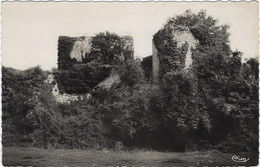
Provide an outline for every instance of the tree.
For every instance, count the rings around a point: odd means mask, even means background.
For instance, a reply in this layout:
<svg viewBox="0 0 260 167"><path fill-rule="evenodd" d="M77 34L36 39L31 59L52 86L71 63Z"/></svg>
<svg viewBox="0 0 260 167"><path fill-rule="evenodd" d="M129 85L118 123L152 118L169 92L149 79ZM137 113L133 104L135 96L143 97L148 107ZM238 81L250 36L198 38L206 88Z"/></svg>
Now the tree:
<svg viewBox="0 0 260 167"><path fill-rule="evenodd" d="M117 69L119 69L119 73L121 81L129 86L134 87L132 86L137 86L139 84L144 82L144 72L140 65L140 60L132 60L130 59L126 61Z"/></svg>
<svg viewBox="0 0 260 167"><path fill-rule="evenodd" d="M116 34L108 32L104 32L106 33L100 33L93 37L92 42L92 56L99 56L101 60L102 61L107 64L116 64L121 60L123 59L123 55L122 54L123 48L121 38ZM93 58L96 59L96 58L97 57Z"/></svg>

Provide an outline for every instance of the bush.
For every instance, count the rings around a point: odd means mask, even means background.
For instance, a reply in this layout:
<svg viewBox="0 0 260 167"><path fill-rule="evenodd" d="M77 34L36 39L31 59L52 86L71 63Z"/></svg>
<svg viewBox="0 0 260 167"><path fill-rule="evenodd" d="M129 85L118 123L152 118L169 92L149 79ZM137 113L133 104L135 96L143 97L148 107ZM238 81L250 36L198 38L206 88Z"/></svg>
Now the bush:
<svg viewBox="0 0 260 167"><path fill-rule="evenodd" d="M127 84L127 85L132 87L141 83L144 82L144 73L141 67L140 66L140 60L127 60L123 65L119 66L119 73L122 84L123 83Z"/></svg>

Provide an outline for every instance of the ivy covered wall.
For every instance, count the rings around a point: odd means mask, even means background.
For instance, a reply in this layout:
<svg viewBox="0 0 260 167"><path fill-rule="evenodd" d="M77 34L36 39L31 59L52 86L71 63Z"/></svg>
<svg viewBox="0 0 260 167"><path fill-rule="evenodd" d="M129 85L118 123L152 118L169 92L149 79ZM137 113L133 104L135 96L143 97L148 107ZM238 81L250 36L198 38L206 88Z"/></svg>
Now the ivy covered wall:
<svg viewBox="0 0 260 167"><path fill-rule="evenodd" d="M154 36L153 39L153 75L155 80L161 77L171 70L177 71L184 68L185 67L185 63L186 53L188 52L188 48L191 44L190 43L190 39L188 38L184 38L186 33L187 35L189 31L178 31L174 29L168 28L167 28L159 30Z"/></svg>
<svg viewBox="0 0 260 167"><path fill-rule="evenodd" d="M58 42L58 69L55 73L55 77L58 83L58 87L61 93L76 94L80 94L87 93L100 83L102 81L108 77L112 68L115 68L119 65L125 62L126 60L133 59L133 38L129 36L125 36L121 37L113 33L106 32L104 33L100 33L94 36L90 37L72 37L60 36Z"/></svg>
<svg viewBox="0 0 260 167"><path fill-rule="evenodd" d="M77 39L77 38L70 37L64 36L60 36L58 40L58 69L61 70L65 70L70 68L71 67L72 67L73 62L71 58L70 59L70 54L73 48L74 44Z"/></svg>

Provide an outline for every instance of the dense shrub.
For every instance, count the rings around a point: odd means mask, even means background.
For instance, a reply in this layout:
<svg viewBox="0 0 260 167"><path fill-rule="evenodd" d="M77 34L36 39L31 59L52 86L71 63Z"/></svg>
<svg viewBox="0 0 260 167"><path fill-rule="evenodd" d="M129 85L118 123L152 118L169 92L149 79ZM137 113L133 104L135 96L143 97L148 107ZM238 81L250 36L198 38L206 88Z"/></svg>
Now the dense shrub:
<svg viewBox="0 0 260 167"><path fill-rule="evenodd" d="M140 60L127 60L127 61L118 67L118 72L120 76L121 82L127 84L127 85L132 87L141 83L144 82L144 74L143 70L140 66Z"/></svg>
<svg viewBox="0 0 260 167"><path fill-rule="evenodd" d="M248 83L247 77L242 75L249 67L247 62L242 65L240 52L232 52L229 46L229 33L227 32L228 26L224 25L218 26L216 20L209 16L207 17L205 12L200 12L197 16L200 23L195 23L197 19L194 14L186 13L185 17L192 20L193 25L189 25L192 33L200 41L196 49L193 50L193 65L195 73L197 77L199 88L198 86L197 97L199 101L200 110L208 113L212 127L208 139L211 144L219 144L219 149L221 149L224 144L224 148L230 152L237 150L244 151L255 150L254 147L258 142L256 139L259 133L254 130L257 129L256 121L258 123L258 108L255 104L258 94L252 94L252 89L254 86L254 90L258 90L258 86L255 85L258 79L253 77L251 84ZM250 140L256 142L253 144L245 144L249 141L245 139L250 137ZM256 67L256 61L252 65ZM254 76L253 72L250 76Z"/></svg>
<svg viewBox="0 0 260 167"><path fill-rule="evenodd" d="M145 74L146 79L148 79L152 78L153 67L152 60L153 59L152 56L148 56L148 57L143 58L141 62L141 66L144 71L144 76Z"/></svg>
<svg viewBox="0 0 260 167"><path fill-rule="evenodd" d="M40 67L36 67L23 71L15 70L10 68L2 67L2 102L3 106L2 111L3 144L10 145L16 144L22 139L21 135L30 133L32 130L32 128L26 124L26 116L31 108L30 101L34 94L34 92L39 91L41 86L44 84L43 81L47 76L48 73L41 70Z"/></svg>

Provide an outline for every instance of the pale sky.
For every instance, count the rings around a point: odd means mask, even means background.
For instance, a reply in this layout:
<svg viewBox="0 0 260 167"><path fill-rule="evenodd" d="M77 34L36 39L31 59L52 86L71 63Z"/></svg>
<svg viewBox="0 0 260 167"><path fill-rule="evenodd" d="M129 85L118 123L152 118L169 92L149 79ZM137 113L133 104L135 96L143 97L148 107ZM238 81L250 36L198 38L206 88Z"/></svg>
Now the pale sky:
<svg viewBox="0 0 260 167"><path fill-rule="evenodd" d="M48 70L57 65L57 42L60 35L76 37L85 35L90 36L100 32L108 31L116 33L120 35L129 35L133 36L134 42L134 51L136 57L145 57L152 54L152 37L166 22L168 18L177 15L182 14L188 9L196 13L202 10L207 10L208 14L219 20L220 24L227 24L231 26L230 31L231 35L230 40L232 50L238 49L243 52L245 58L258 56L258 6L257 2L2 2L2 65L19 69L24 69L38 65L40 65L43 69Z"/></svg>

